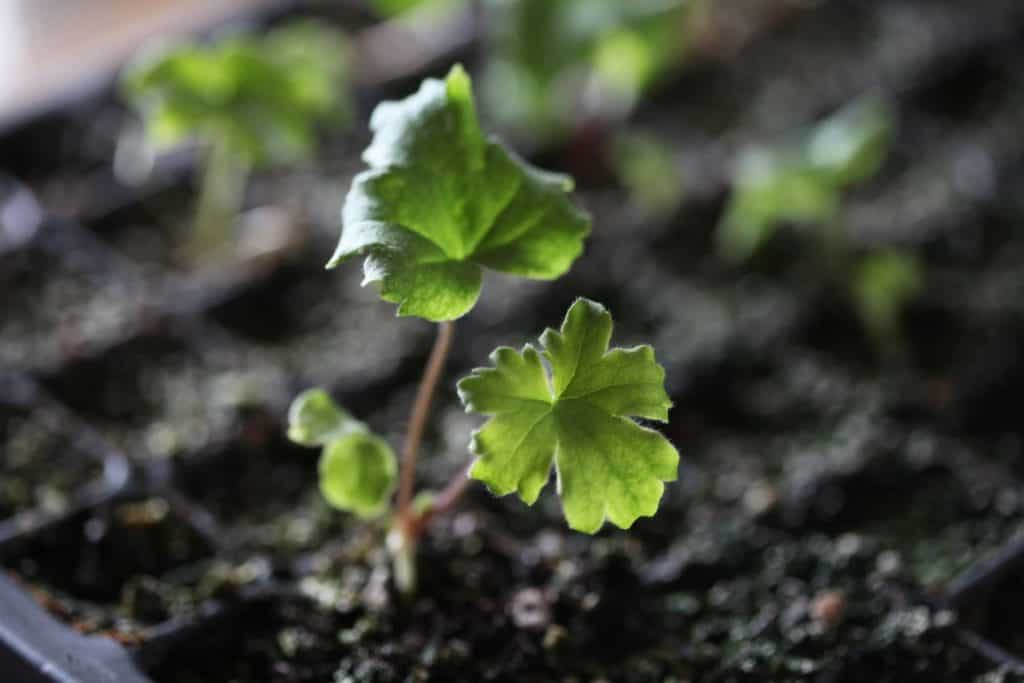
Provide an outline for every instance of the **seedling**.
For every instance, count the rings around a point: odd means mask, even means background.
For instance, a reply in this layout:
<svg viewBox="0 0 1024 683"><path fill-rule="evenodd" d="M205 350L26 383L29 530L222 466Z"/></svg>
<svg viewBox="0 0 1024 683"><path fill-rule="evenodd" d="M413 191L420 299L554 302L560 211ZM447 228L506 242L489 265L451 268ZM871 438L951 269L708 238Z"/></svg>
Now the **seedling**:
<svg viewBox="0 0 1024 683"><path fill-rule="evenodd" d="M893 249L855 250L839 220L844 191L874 175L884 162L893 125L891 113L882 100L870 95L848 105L818 125L796 144L775 148L755 147L741 155L733 192L717 232L719 252L726 260L738 263L747 261L772 239L782 225L792 225L814 245L823 270L845 287L865 327L883 351L895 350L899 344L898 322L903 309L919 292L922 278L918 263L912 255Z"/></svg>
<svg viewBox="0 0 1024 683"><path fill-rule="evenodd" d="M825 240L842 237L836 224L844 190L873 176L880 168L886 156L892 127L892 114L880 98L869 96L851 103L815 127L794 144L773 148L757 146L747 149L740 157L736 173L735 189L718 230L719 252L730 261L741 262L753 256L787 222Z"/></svg>
<svg viewBox="0 0 1024 683"><path fill-rule="evenodd" d="M484 267L533 279L553 279L564 273L580 253L590 220L569 201L572 179L535 168L480 131L468 75L457 65L444 80L427 79L416 94L400 101L381 103L371 118L374 139L363 155L370 168L355 178L343 208L343 233L329 268L357 255L364 257L364 284L378 283L382 299L398 304L398 314L416 316L438 323L438 335L415 400L399 468L392 449L343 412L322 389L309 391L296 398L290 413L289 436L300 444L321 446L321 490L333 506L366 517L385 512L396 477L398 491L388 540L397 588L406 595L415 589L415 546L431 520L454 506L471 478L481 481L496 495L515 493L527 504L534 503L554 471L569 527L594 534L606 520L622 528L656 512L665 482L675 480L679 454L663 436L630 418L665 421L671 404L664 388L664 374L649 346L609 350L613 318L600 304L580 298L569 310L559 331L547 330L540 338L540 347L499 348L491 354L492 367L478 369L458 383L458 393L467 410L490 418L474 435L469 449L476 458L433 498L414 497L415 461L431 403L450 345L454 321L474 308Z"/></svg>
<svg viewBox="0 0 1024 683"><path fill-rule="evenodd" d="M190 138L200 142L203 166L192 234L185 250L193 259L223 247L228 241L229 229L242 206L248 177L253 169L308 160L313 153L318 125L347 123L352 116L345 83L349 60L344 36L318 22L302 21L281 26L262 35L236 34L209 45L184 44L141 58L124 72L122 85L126 96L143 115L148 139L161 148Z"/></svg>
<svg viewBox="0 0 1024 683"><path fill-rule="evenodd" d="M686 35L694 3L683 0L565 0L549 0L487 0L488 25L494 28L492 39L496 53L487 68L483 89L489 112L512 130L544 131L549 135L561 134L578 119L581 105L600 115L616 115L629 112L640 94L668 68L682 59L686 49Z"/></svg>

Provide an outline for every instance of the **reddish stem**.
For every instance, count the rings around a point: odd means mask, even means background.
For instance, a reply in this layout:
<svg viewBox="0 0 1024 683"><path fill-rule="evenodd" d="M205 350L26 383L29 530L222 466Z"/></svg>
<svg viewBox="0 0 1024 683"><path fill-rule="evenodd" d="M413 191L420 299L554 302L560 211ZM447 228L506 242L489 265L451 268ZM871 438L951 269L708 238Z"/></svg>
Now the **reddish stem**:
<svg viewBox="0 0 1024 683"><path fill-rule="evenodd" d="M402 453L400 476L396 515L400 525L409 529L413 521L413 517L410 513L415 479L418 450L422 438L434 393L450 349L454 326L451 321L445 321L438 324L438 333L421 381L413 407Z"/></svg>
<svg viewBox="0 0 1024 683"><path fill-rule="evenodd" d="M418 538L436 515L444 514L454 508L465 490L470 480L468 475L472 462L459 469L447 486L436 496L429 507L419 515L409 521L407 531L411 537Z"/></svg>

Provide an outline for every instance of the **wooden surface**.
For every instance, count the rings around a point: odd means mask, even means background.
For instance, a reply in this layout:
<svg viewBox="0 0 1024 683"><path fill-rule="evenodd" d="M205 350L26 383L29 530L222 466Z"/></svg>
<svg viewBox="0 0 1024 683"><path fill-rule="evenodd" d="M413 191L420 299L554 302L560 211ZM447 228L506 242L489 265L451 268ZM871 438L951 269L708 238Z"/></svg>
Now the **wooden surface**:
<svg viewBox="0 0 1024 683"><path fill-rule="evenodd" d="M64 94L95 84L100 79L108 78L139 45L154 37L169 37L221 21L233 15L271 4L276 0L0 0L0 127L31 113Z"/></svg>

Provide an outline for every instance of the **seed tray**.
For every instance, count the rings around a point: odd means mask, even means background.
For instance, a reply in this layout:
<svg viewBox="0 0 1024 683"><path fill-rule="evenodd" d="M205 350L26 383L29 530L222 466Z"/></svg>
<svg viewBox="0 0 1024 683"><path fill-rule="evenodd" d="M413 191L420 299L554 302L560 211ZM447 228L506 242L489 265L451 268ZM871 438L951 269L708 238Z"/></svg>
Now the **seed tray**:
<svg viewBox="0 0 1024 683"><path fill-rule="evenodd" d="M574 295L595 296L615 311L622 342L652 340L667 370L676 407L666 431L685 455L681 482L669 488L660 517L639 523L629 537L607 533L591 541L562 533L556 502L544 496L535 514L476 490L424 547L424 597L405 607L395 601L372 531L329 511L315 492L315 455L285 444L281 436L286 400L305 385L324 382L360 417L391 438L397 437L430 333L423 325L392 321L388 308L357 288L358 267L325 275L319 267L333 237L322 211L303 246L277 259L199 279L168 262L140 261L119 237L168 197L182 196L190 174L188 159L165 174L166 184L56 216L45 184L5 184L0 206L39 206L39 220L0 250L0 276L11 279L15 295L61 283L72 296L53 308L100 327L72 326L74 342L50 348L22 329L3 328L4 411L48 436L57 435L99 466L57 506L50 495L24 497L17 516L0 523L0 670L25 681L396 680L412 671L443 680L547 680L567 670L593 679L629 670L635 680L743 680L738 672L803 680L905 680L968 679L996 669L1018 670L1022 624L1009 615L1022 599L1011 579L1023 553L1013 538L1022 521L1020 463L1009 419L985 422L965 409L976 402L988 416L1014 393L1020 360L1011 350L979 355L958 375L955 348L930 349L937 334L989 326L1013 330L1013 310L977 310L956 296L929 298L909 321L911 353L927 365L906 375L878 370L864 334L831 292L787 279L771 261L742 283L707 257L723 187L686 195L677 214L654 219L631 210L620 189L598 180L580 189L597 222L586 258L558 285L489 281L475 315L460 325L448 379L481 362L493 345L523 342L555 321ZM971 23L958 3L828 3L752 40L749 54L774 56L741 80L746 61L701 67L739 82L768 83L781 60L805 65L809 81L829 83L773 119L768 87L752 98L760 104L721 123L731 144L811 118L883 78L911 118L899 140L913 141L935 88L964 86L960 68L982 53L1003 54L1024 23L1018 3L989 1L973 6ZM433 485L455 468L472 424L450 396L439 398L439 428L427 437L424 479ZM991 151L993 173L1005 182L1022 152L1005 133L1015 102L1000 100L953 142ZM932 156L897 152L896 189L856 198L848 212L867 235L878 207L896 206L947 147ZM836 14L856 13L854 25L917 26L916 38L894 52L890 33L814 34ZM721 109L714 100L672 102L667 89L638 114L639 123L694 110L694 123ZM932 206L925 222L955 231L992 213L948 199ZM839 590L849 604L845 621L830 631L814 616L816 596ZM124 290L143 303L119 315L95 316L92 301L122 303ZM948 260L954 283L973 275L977 260ZM680 158L710 156L705 130L696 155L684 139ZM50 325L41 307L26 307L38 331ZM44 172L85 167L63 157ZM171 395L192 397L185 407L166 405ZM61 126L97 110L69 111ZM567 150L550 150L551 157L570 167ZM85 187L106 187L104 178L86 178Z"/></svg>

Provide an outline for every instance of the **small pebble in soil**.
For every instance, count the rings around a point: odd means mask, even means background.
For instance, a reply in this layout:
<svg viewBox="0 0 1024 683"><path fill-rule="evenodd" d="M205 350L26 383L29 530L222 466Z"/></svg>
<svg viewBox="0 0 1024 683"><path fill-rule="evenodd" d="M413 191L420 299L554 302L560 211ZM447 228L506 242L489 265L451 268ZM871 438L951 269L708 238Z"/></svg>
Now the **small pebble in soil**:
<svg viewBox="0 0 1024 683"><path fill-rule="evenodd" d="M817 621L827 626L834 626L841 620L846 609L846 600L845 595L842 591L836 590L827 590L816 595L811 605L811 615Z"/></svg>
<svg viewBox="0 0 1024 683"><path fill-rule="evenodd" d="M163 498L153 497L141 501L121 504L115 510L116 517L124 526L152 526L161 523L166 517L169 511L169 506Z"/></svg>
<svg viewBox="0 0 1024 683"><path fill-rule="evenodd" d="M554 650L567 639L568 632L563 626L556 624L552 624L546 629L542 642L543 647L547 650Z"/></svg>
<svg viewBox="0 0 1024 683"><path fill-rule="evenodd" d="M530 587L521 590L514 594L508 608L508 613L517 627L526 630L543 630L550 622L551 617L550 608L542 591L536 588Z"/></svg>

